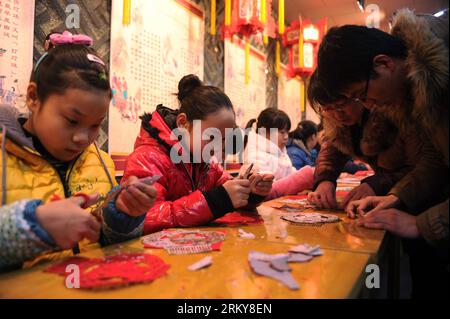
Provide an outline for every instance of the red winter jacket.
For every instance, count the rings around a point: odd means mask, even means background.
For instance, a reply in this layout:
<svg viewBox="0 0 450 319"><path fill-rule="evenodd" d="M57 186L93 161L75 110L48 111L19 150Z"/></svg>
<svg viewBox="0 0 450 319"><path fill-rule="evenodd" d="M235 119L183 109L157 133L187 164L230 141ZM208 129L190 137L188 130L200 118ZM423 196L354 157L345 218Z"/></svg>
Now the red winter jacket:
<svg viewBox="0 0 450 319"><path fill-rule="evenodd" d="M170 148L179 141L170 139L171 131L170 126L174 126L176 114L171 110L160 105L154 113L144 115L140 132L135 142L134 151L127 159L123 179L123 183L130 176L141 178L158 174L162 176L154 185L158 193L155 204L147 213L144 226L144 235L171 227L184 227L202 225L225 214L234 210L230 199L222 184L233 177L223 171L222 165L216 163L210 164L174 164L170 157Z"/></svg>

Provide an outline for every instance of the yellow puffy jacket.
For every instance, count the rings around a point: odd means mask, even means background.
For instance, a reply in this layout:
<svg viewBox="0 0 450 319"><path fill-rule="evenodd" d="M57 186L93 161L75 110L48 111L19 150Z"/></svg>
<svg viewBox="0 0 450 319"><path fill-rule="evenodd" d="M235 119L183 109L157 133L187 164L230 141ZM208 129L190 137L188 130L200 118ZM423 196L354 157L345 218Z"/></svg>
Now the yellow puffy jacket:
<svg viewBox="0 0 450 319"><path fill-rule="evenodd" d="M2 129L0 135L0 142L2 146L2 152L0 152L0 192L1 204L5 205L25 199L39 199L47 203L54 193L64 199L65 195L63 184L56 170L34 148L30 139L26 138L11 107L0 106L1 111L0 125ZM66 179L70 194L82 192L88 194L99 193L105 196L116 184L114 177L114 163L106 153L98 149L96 145L92 144L76 159L67 172ZM40 257L36 260L24 266L30 266L43 259L54 259L63 256L71 255L72 251L55 252ZM80 250L86 249L86 245L80 244Z"/></svg>

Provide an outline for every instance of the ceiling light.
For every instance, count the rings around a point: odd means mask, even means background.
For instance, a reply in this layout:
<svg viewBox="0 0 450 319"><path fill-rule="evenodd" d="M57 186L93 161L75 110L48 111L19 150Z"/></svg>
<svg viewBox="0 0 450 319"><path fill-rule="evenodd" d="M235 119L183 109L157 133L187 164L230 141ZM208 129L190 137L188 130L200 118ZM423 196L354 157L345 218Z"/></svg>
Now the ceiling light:
<svg viewBox="0 0 450 319"><path fill-rule="evenodd" d="M364 0L357 0L356 2L358 6L361 11L362 12L366 11L364 9Z"/></svg>
<svg viewBox="0 0 450 319"><path fill-rule="evenodd" d="M435 17L439 17L445 14L446 10L442 10L434 14Z"/></svg>

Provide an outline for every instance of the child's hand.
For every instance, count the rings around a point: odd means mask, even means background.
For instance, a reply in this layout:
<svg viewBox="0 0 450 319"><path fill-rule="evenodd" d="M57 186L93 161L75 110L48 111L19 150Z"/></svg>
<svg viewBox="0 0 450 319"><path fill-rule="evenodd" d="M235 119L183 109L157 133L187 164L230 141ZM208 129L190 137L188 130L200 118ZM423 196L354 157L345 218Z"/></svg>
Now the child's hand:
<svg viewBox="0 0 450 319"><path fill-rule="evenodd" d="M94 205L98 198L98 194L91 196L87 204L83 197L74 197L56 201L37 207L36 212L36 216L40 224L54 240L57 246L64 250L72 248L80 241L85 238L93 242L97 242L99 238L101 226L97 219L88 212L81 208L85 203L88 206Z"/></svg>
<svg viewBox="0 0 450 319"><path fill-rule="evenodd" d="M133 217L141 216L146 213L153 205L155 201L157 194L155 187L151 185L147 185L144 183L139 181L138 177L132 176L126 181L127 188L122 191L117 198L116 205L117 209Z"/></svg>
<svg viewBox="0 0 450 319"><path fill-rule="evenodd" d="M248 203L248 199L251 192L250 185L250 181L246 179L234 179L226 182L223 185L229 196L235 209L246 206Z"/></svg>
<svg viewBox="0 0 450 319"><path fill-rule="evenodd" d="M251 192L257 195L264 196L268 196L271 191L274 178L274 174L252 174L249 179L249 180L251 184L250 189L251 187Z"/></svg>

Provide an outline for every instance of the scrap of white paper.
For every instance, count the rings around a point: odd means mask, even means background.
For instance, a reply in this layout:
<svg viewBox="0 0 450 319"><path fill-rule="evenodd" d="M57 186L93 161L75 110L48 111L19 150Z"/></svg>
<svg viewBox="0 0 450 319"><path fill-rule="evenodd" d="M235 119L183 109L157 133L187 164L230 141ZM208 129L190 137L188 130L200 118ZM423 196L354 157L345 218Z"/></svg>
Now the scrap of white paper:
<svg viewBox="0 0 450 319"><path fill-rule="evenodd" d="M282 258L286 258L286 260L289 256L290 255L286 253L274 254L267 254L254 251L251 251L249 254L249 258L251 259L255 259L265 261L270 261Z"/></svg>
<svg viewBox="0 0 450 319"><path fill-rule="evenodd" d="M239 229L238 232L239 232L239 236L240 238L249 239L255 239L256 237L253 233L247 232L242 229Z"/></svg>
<svg viewBox="0 0 450 319"><path fill-rule="evenodd" d="M288 264L288 258L276 258L278 259L273 259L270 263L271 267L276 270L279 271L291 271L291 269Z"/></svg>
<svg viewBox="0 0 450 319"><path fill-rule="evenodd" d="M295 290L301 289L298 284L290 272L290 268L286 270L285 262L282 260L287 261L287 254L280 254L272 255L251 251L248 258L251 267L253 271L257 274L275 279L289 287L290 289ZM273 263L275 260L275 268ZM280 268L282 269L277 269L277 267Z"/></svg>
<svg viewBox="0 0 450 319"><path fill-rule="evenodd" d="M304 254L302 253L290 253L288 258L288 262L300 263L307 262L313 259L313 256Z"/></svg>
<svg viewBox="0 0 450 319"><path fill-rule="evenodd" d="M313 247L308 244L302 244L294 247L290 247L289 251L295 253L300 253L312 256L320 256L324 254L318 245Z"/></svg>
<svg viewBox="0 0 450 319"><path fill-rule="evenodd" d="M191 271L196 271L209 266L212 264L212 257L210 256L206 256L208 257L205 257L199 261L189 266L188 269Z"/></svg>

